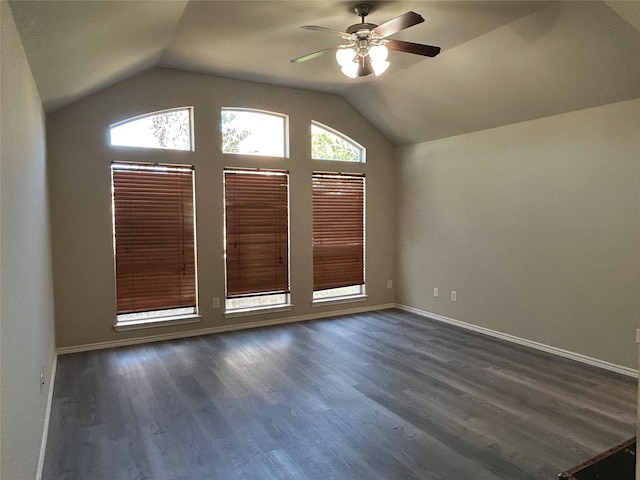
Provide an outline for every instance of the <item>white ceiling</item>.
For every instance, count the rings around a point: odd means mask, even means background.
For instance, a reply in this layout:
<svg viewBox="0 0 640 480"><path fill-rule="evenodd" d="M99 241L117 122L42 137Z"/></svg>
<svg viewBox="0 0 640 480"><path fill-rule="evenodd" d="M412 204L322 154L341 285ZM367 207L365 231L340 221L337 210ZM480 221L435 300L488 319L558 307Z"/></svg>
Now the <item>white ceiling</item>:
<svg viewBox="0 0 640 480"><path fill-rule="evenodd" d="M10 5L46 110L52 111L96 91L154 66L340 94L396 145L405 145L640 97L640 1L396 1L366 2L373 6L367 22L380 24L412 9L427 20L392 37L442 47L442 53L434 59L391 51L389 70L380 77L369 76L353 80L343 76L331 54L300 64L290 64L291 59L341 43L338 37L298 28L312 23L341 31L360 20L352 10L358 2L324 1L205 1L191 0L169 1L39 1L13 0Z"/></svg>

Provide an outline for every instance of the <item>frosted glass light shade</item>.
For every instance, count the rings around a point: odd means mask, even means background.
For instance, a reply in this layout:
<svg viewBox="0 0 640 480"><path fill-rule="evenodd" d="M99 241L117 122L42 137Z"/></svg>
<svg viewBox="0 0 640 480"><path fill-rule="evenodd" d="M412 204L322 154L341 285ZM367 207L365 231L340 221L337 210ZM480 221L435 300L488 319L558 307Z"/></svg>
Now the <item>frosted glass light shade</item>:
<svg viewBox="0 0 640 480"><path fill-rule="evenodd" d="M351 62L352 64L357 52L351 48L341 48L336 51L336 60L338 64L342 67L347 67Z"/></svg>
<svg viewBox="0 0 640 480"><path fill-rule="evenodd" d="M358 63L351 61L351 62L341 68L341 70L343 74L349 77L354 79L357 77L358 71L358 67L359 67Z"/></svg>
<svg viewBox="0 0 640 480"><path fill-rule="evenodd" d="M386 46L382 45L375 45L370 48L368 53L371 58L372 62L378 61L382 62L386 60L388 55L388 50Z"/></svg>
<svg viewBox="0 0 640 480"><path fill-rule="evenodd" d="M372 57L371 65L373 69L376 76L378 76L385 72L388 68L390 66L390 62L389 62L385 60L381 60L373 59Z"/></svg>

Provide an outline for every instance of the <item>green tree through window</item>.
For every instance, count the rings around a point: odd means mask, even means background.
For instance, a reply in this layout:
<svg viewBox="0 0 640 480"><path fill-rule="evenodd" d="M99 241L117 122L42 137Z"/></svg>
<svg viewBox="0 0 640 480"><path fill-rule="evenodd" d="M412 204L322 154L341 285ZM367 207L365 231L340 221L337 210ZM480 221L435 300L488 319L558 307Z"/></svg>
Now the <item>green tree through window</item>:
<svg viewBox="0 0 640 480"><path fill-rule="evenodd" d="M233 154L266 156L286 158L288 153L287 136L288 116L273 112L251 109L228 107L221 110L222 153Z"/></svg>
<svg viewBox="0 0 640 480"><path fill-rule="evenodd" d="M116 146L151 148L156 148L187 151L192 149L192 127L191 123L192 107L165 110L146 114L131 118L110 126L110 144Z"/></svg>
<svg viewBox="0 0 640 480"><path fill-rule="evenodd" d="M162 114L153 116L150 127L160 147L165 148L174 148L175 146L190 145L190 124L188 116L185 111L170 111Z"/></svg>
<svg viewBox="0 0 640 480"><path fill-rule="evenodd" d="M236 114L227 110L222 110L221 114L222 132L222 136L223 146L222 151L228 153L239 153L239 144L249 136L251 132L245 129L241 130L238 130L230 126L236 117Z"/></svg>
<svg viewBox="0 0 640 480"><path fill-rule="evenodd" d="M324 160L334 160L354 162L364 162L364 148L359 145L355 142L347 137L335 132L328 128L314 122L312 125L311 133L312 149L311 151L313 159Z"/></svg>

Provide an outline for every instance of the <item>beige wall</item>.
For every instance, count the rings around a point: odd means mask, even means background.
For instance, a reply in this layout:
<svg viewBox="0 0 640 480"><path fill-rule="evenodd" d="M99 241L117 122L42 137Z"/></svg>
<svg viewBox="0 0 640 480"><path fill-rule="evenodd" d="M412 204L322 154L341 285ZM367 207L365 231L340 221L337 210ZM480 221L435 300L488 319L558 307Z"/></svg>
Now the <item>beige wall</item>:
<svg viewBox="0 0 640 480"><path fill-rule="evenodd" d="M394 289L387 289L387 280L392 279L395 268L395 233L393 228L395 213L395 168L393 147L343 100L337 96L231 80L156 68L49 115L47 122L52 212L57 345L66 347L123 340L129 338L211 328L240 323L306 316L353 308L370 308L395 302ZM111 230L110 162L115 160L193 164L196 169L196 193L199 291L202 322L196 324L123 332L113 331L116 313ZM225 319L221 309L212 309L212 297L224 298L222 171L226 166L277 168L290 170L291 215L291 284L293 308L290 312ZM366 172L367 179L367 231L366 270L368 301L361 303L312 308L311 191L311 172L315 170ZM247 107L288 114L290 124L290 159L278 159L220 154L220 107ZM188 105L195 106L195 152L174 152L127 148L113 148L108 145L108 128L110 124L138 115L166 108ZM314 161L310 159L310 123L312 119L341 131L367 148L367 164Z"/></svg>
<svg viewBox="0 0 640 480"><path fill-rule="evenodd" d="M1 63L0 100L2 104L0 126L1 145L0 154L0 266L0 478L8 480L23 480L36 478L55 351L49 221L46 180L45 145L45 121L39 96L7 2L0 2L1 31ZM40 371L44 372L45 383L41 392Z"/></svg>
<svg viewBox="0 0 640 480"><path fill-rule="evenodd" d="M398 184L398 302L407 306L631 368L637 368L637 354L634 338L640 315L640 99L411 146L401 151ZM433 287L440 287L440 297L433 298ZM457 302L451 302L450 291L457 291Z"/></svg>

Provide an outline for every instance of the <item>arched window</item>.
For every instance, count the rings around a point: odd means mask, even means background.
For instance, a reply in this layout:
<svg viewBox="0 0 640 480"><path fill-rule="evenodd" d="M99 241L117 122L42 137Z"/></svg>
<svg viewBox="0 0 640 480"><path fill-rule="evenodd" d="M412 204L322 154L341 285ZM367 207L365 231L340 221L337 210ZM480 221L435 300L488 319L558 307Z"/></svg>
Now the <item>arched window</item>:
<svg viewBox="0 0 640 480"><path fill-rule="evenodd" d="M288 154L288 116L282 114L251 109L229 108L222 108L221 115L222 153L235 154L254 155L287 158Z"/></svg>
<svg viewBox="0 0 640 480"><path fill-rule="evenodd" d="M189 151L193 150L192 117L192 106L159 111L128 119L110 126L110 143L114 146L122 146L179 150Z"/></svg>
<svg viewBox="0 0 640 480"><path fill-rule="evenodd" d="M331 160L364 163L366 160L366 149L355 141L343 134L333 129L318 122L312 121L311 130L311 153L312 159L321 160Z"/></svg>

